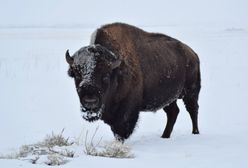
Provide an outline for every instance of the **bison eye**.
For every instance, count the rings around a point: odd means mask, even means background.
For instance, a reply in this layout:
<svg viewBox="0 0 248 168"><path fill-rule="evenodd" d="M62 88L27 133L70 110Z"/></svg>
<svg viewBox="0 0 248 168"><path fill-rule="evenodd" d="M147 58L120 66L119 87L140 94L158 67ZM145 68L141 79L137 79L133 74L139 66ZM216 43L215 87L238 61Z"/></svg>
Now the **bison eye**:
<svg viewBox="0 0 248 168"><path fill-rule="evenodd" d="M102 79L103 83L108 84L110 81L110 74L108 72Z"/></svg>

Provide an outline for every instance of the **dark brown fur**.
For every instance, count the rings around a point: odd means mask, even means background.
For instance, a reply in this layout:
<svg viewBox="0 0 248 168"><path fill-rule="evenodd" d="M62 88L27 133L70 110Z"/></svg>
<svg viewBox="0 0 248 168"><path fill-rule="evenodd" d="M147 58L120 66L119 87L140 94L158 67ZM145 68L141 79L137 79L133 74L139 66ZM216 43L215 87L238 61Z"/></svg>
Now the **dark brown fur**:
<svg viewBox="0 0 248 168"><path fill-rule="evenodd" d="M128 138L133 131L137 121L140 111L155 111L163 107L167 115L167 125L162 137L166 138L170 137L179 109L176 103L177 99L182 98L191 117L193 125L193 133L198 134L197 116L198 112L198 97L200 89L200 75L199 60L197 55L190 47L179 41L163 34L153 33L149 33L130 25L119 23L114 23L102 27L97 30L94 44L100 44L120 57L121 63L116 72L118 75L118 87L110 97L104 113L103 112L102 120L110 125L112 130L117 137L122 140Z"/></svg>

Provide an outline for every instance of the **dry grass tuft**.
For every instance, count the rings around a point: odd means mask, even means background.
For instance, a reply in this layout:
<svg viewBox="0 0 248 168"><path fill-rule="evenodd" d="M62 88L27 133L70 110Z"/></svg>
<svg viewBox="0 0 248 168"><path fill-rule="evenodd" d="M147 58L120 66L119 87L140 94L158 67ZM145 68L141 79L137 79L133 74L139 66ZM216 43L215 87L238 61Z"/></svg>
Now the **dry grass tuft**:
<svg viewBox="0 0 248 168"><path fill-rule="evenodd" d="M50 148L56 146L70 146L74 143L73 142L69 142L69 137L67 138L66 139L63 135L64 129L63 129L60 134L54 134L53 131L51 135L47 135L45 139L41 142L40 141L39 146L49 147Z"/></svg>
<svg viewBox="0 0 248 168"><path fill-rule="evenodd" d="M134 158L134 156L131 152L131 151L130 147L119 141L114 141L110 143L106 143L102 148L100 145L101 139L96 143L94 143L94 139L96 134L98 130L98 128L97 127L94 133L91 138L90 142L88 142L88 132L86 132L85 141L85 149L84 151L86 155L97 156L115 158Z"/></svg>
<svg viewBox="0 0 248 168"><path fill-rule="evenodd" d="M71 158L75 157L75 151L76 153L75 147L79 147L83 146L83 144L80 144L81 134L78 140L73 141L69 141L69 138L65 138L63 135L64 129L58 134L52 133L51 135L47 135L44 140L36 144L24 145L20 147L18 152L5 155L0 155L0 159L16 159L26 161L28 161L33 164L45 164L51 166L63 165L68 162ZM109 143L105 143L105 145L100 145L102 138L97 141L95 139L97 132L99 128L97 127L91 137L90 139L88 130L85 136L82 137L84 141L84 149L84 153L87 155L104 157L117 158L134 158L134 156L131 152L131 149L126 145L118 141L114 141ZM74 150L71 150L73 146Z"/></svg>

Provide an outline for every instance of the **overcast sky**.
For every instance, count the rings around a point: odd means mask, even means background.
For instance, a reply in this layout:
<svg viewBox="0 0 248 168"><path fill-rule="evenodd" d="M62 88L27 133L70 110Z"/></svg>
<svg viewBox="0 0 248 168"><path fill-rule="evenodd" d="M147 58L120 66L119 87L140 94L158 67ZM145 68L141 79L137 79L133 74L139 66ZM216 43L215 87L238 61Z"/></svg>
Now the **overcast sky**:
<svg viewBox="0 0 248 168"><path fill-rule="evenodd" d="M95 25L118 21L135 24L146 25L196 24L221 24L225 23L240 26L247 26L248 22L248 0L167 0L90 0L39 0L0 0L0 25L54 25L58 24L73 25L77 24L84 25Z"/></svg>

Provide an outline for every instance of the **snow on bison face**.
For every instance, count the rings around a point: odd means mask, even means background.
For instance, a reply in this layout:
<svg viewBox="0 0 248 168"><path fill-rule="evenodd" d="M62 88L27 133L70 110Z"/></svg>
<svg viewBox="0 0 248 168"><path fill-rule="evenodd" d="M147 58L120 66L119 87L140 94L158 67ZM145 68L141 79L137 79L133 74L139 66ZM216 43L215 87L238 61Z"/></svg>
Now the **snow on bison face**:
<svg viewBox="0 0 248 168"><path fill-rule="evenodd" d="M76 52L72 57L67 49L66 56L66 60L69 65L68 75L74 79L77 92L80 100L81 106L81 113L83 118L88 121L94 121L100 119L105 109L105 105L110 98L112 93L116 89L118 84L117 79L117 73L114 72L116 68L118 68L121 62L116 55L104 47L100 45L92 45L83 47Z"/></svg>

